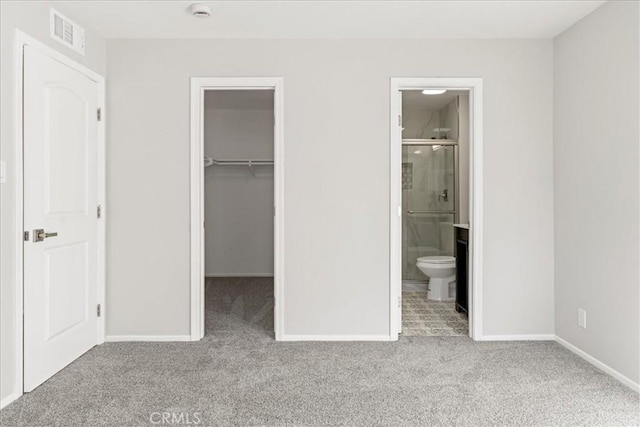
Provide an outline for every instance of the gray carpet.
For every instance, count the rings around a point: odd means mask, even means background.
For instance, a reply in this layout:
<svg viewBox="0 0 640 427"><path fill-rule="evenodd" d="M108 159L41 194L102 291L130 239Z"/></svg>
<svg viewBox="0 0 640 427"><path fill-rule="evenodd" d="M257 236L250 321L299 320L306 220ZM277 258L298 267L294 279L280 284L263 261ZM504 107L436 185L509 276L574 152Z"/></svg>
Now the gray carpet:
<svg viewBox="0 0 640 427"><path fill-rule="evenodd" d="M406 337L397 342L311 342L279 343L272 340L272 283L266 279L210 280L207 285L207 337L199 343L108 343L92 350L31 393L5 408L1 414L2 426L90 426L97 425L130 426L160 425L162 413L174 413L173 424L200 421L200 425L255 425L443 426L454 425L547 426L551 425L636 426L640 423L638 395L553 342L493 342L475 343L466 337Z"/></svg>

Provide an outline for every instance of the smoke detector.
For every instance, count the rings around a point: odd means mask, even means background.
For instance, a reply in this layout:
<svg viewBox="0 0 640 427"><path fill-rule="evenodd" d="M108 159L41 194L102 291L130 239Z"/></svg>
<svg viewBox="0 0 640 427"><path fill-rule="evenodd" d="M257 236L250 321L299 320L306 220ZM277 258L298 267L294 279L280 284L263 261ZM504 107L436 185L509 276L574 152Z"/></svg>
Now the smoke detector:
<svg viewBox="0 0 640 427"><path fill-rule="evenodd" d="M212 12L211 8L205 4L200 3L196 3L191 5L190 5L188 10L194 17L201 18L207 18L211 16Z"/></svg>

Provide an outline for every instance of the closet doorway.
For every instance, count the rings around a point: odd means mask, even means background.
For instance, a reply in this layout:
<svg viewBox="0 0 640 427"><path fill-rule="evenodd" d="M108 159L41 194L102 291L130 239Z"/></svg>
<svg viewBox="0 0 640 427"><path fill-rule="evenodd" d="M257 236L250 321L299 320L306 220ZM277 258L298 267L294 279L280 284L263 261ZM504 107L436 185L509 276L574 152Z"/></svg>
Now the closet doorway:
<svg viewBox="0 0 640 427"><path fill-rule="evenodd" d="M282 82L281 78L192 78L191 107L192 136L191 141L191 340L199 340L205 336L236 333L256 338L280 339L282 335L283 193Z"/></svg>

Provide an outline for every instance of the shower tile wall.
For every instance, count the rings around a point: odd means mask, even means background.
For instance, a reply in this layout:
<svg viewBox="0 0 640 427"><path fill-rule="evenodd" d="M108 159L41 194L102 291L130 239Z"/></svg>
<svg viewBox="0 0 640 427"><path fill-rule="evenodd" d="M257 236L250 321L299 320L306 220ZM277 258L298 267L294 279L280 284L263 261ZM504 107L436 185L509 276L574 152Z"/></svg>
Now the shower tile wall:
<svg viewBox="0 0 640 427"><path fill-rule="evenodd" d="M458 113L459 101L458 99L448 104L438 111L441 128L448 129L440 132L441 137L446 136L446 139L455 140L459 140L459 115Z"/></svg>
<svg viewBox="0 0 640 427"><path fill-rule="evenodd" d="M439 111L433 111L415 110L403 112L403 131L402 133L403 139L425 139L438 138L439 136L438 132L434 130L440 127L440 116Z"/></svg>
<svg viewBox="0 0 640 427"><path fill-rule="evenodd" d="M413 186L413 163L403 162L402 165L402 190L411 190Z"/></svg>
<svg viewBox="0 0 640 427"><path fill-rule="evenodd" d="M459 119L458 110L459 100L457 99L437 110L415 110L403 111L403 139L441 139L458 140L459 136Z"/></svg>

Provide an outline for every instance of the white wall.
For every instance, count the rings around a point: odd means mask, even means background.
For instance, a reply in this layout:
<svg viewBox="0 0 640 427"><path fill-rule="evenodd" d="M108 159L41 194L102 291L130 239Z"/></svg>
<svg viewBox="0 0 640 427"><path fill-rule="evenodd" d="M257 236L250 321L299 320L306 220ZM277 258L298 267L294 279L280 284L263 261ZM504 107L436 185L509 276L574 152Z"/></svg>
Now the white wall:
<svg viewBox="0 0 640 427"><path fill-rule="evenodd" d="M274 248L274 223L273 219L274 185L274 169L270 166L255 166L253 175L247 167L212 166L205 169L205 275L210 276L263 276L273 275ZM269 90L271 103L265 108L260 108L260 101L251 102L251 95L262 98L265 91L243 91L237 96L243 98L244 105L234 108L215 100L220 91L209 91L204 96L212 99L204 105L213 104L204 111L204 154L219 159L273 159L274 145L274 125L273 92Z"/></svg>
<svg viewBox="0 0 640 427"><path fill-rule="evenodd" d="M0 6L0 29L1 33L0 80L1 105L0 110L0 158L7 163L7 182L0 185L0 253L1 257L0 276L0 399L4 401L9 396L16 392L15 353L16 349L15 322L16 311L15 254L15 187L16 148L14 134L15 73L14 38L15 30L19 29L76 61L105 76L106 66L105 41L86 27L86 56L79 55L49 37L49 8L46 2L9 2L1 1ZM62 7L58 9L70 18L75 18Z"/></svg>
<svg viewBox="0 0 640 427"><path fill-rule="evenodd" d="M108 42L108 162L109 233L108 250L108 334L177 335L189 333L189 82L190 76L283 76L285 100L285 334L389 335L389 79L393 76L479 76L484 78L485 203L484 222L484 334L553 334L552 42L548 40L478 41L461 40L113 40ZM156 157L153 165L148 162L150 152Z"/></svg>
<svg viewBox="0 0 640 427"><path fill-rule="evenodd" d="M639 232L640 204L639 197L639 21L638 2L624 2L612 1L605 4L554 40L554 124L555 222L555 302L556 332L558 336L584 351L638 384L640 380ZM577 327L577 311L579 307L587 309L587 330Z"/></svg>

